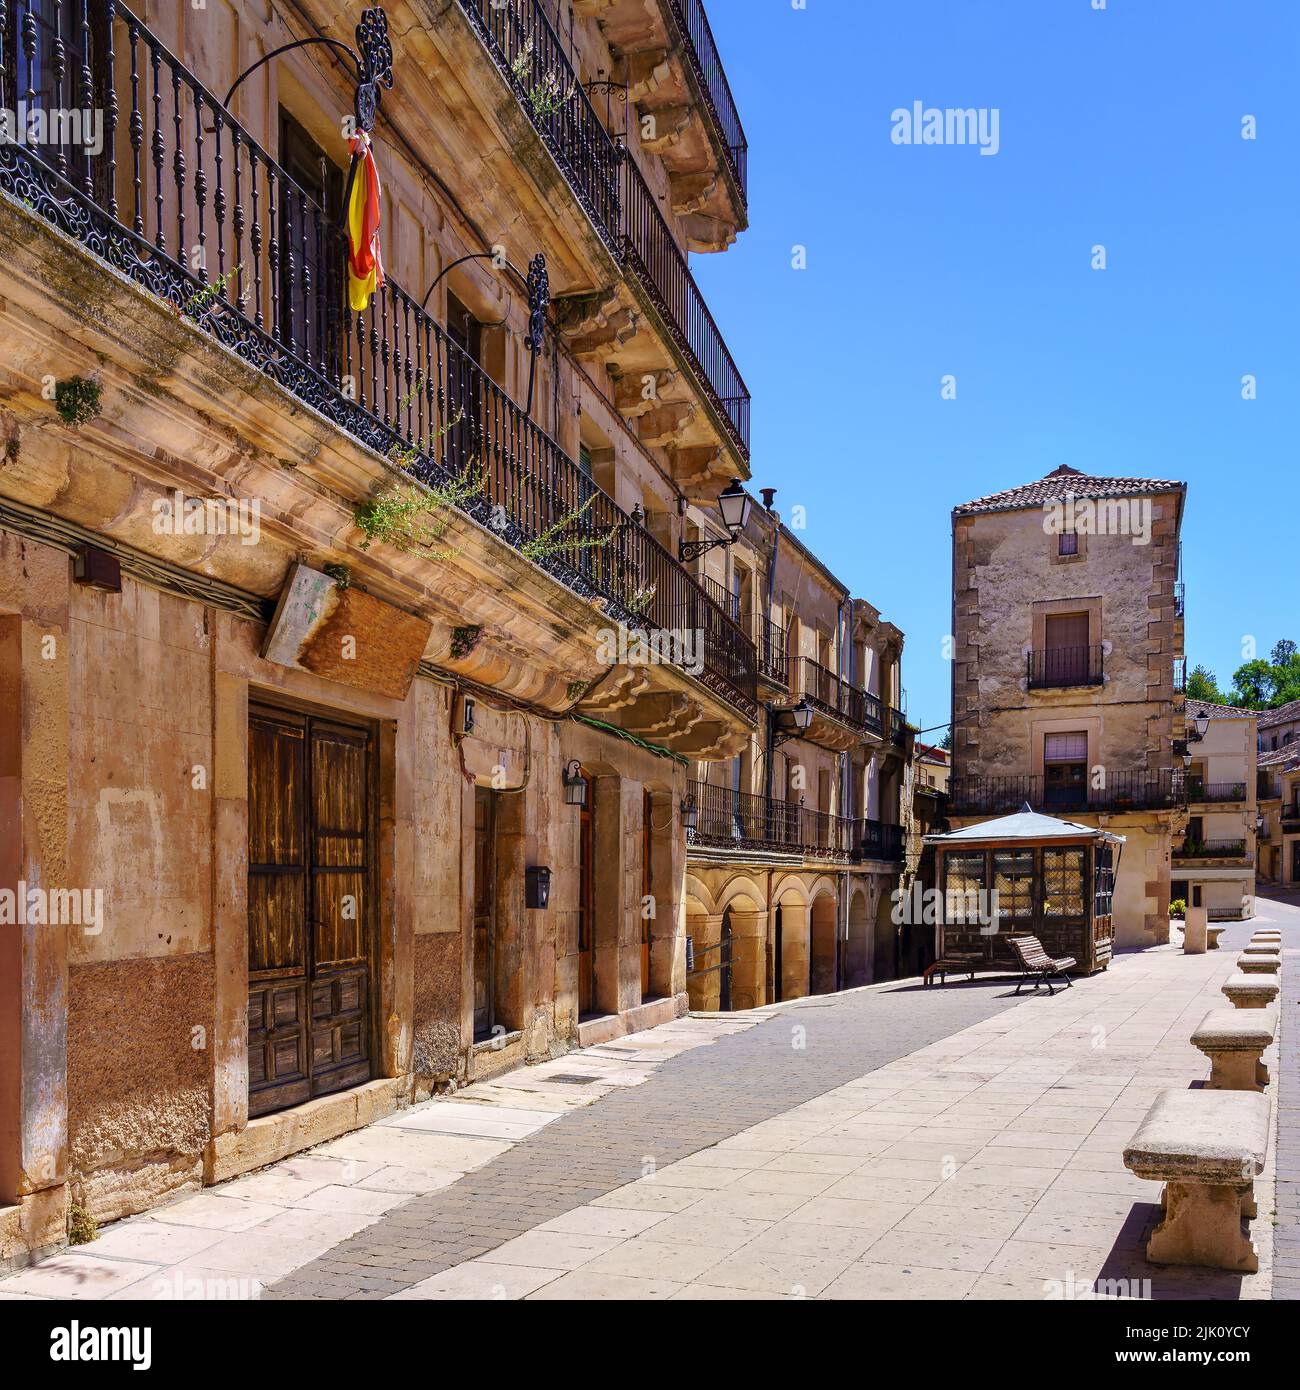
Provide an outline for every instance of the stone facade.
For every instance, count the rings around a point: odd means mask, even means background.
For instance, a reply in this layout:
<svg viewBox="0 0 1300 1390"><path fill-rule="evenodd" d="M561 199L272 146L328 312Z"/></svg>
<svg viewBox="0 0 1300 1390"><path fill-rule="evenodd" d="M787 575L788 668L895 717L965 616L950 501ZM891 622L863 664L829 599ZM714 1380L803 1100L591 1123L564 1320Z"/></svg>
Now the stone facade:
<svg viewBox="0 0 1300 1390"><path fill-rule="evenodd" d="M1160 480L1095 478L1064 466L1038 482L960 506L953 512L953 828L1019 809L1026 800L1036 809L1125 835L1115 897L1116 940L1120 948L1167 941L1171 846L1183 829L1182 762L1173 745L1183 737L1183 619L1176 595L1184 485Z"/></svg>
<svg viewBox="0 0 1300 1390"><path fill-rule="evenodd" d="M674 26L673 8L575 0L558 47L541 6L458 0L388 7L392 73L372 134L382 193L383 292L359 315L346 310L335 242L350 154L340 123L357 96L347 68L321 45L283 54L242 81L227 113L193 92L221 93L270 49L315 32L352 44L360 10L209 5L115 14L111 48L92 2L91 51L68 59L117 100L104 151L72 151L74 194L56 179L70 152L56 145L17 152L0 171L0 221L9 249L0 280L0 887L10 895L0 939L0 1260L60 1243L71 1204L105 1220L287 1155L432 1092L672 1017L687 1008L684 801L688 775L749 745L758 717L754 645L675 560L689 508L708 513L725 482L748 475L748 395L727 353L699 344L687 251L723 250L747 222L734 133L725 139L707 86L712 66ZM267 883L281 870L323 904L348 843L362 856L335 920L310 912L288 929ZM702 659L642 662L610 635L672 629L700 639ZM148 83L132 93L131 58L149 68L148 31L165 47L160 83L182 106L155 129ZM311 753L258 772L257 719ZM320 610L275 612L301 574L323 584ZM532 325L526 275L544 256L550 318ZM411 526L364 527L376 500L410 503ZM302 967L250 961L258 935L314 964ZM582 84L602 75L627 88L629 106L588 97ZM655 221L625 221L640 187L651 190ZM313 1079L331 1058L350 1083L322 1091ZM570 804L568 769L582 778L586 807Z"/></svg>

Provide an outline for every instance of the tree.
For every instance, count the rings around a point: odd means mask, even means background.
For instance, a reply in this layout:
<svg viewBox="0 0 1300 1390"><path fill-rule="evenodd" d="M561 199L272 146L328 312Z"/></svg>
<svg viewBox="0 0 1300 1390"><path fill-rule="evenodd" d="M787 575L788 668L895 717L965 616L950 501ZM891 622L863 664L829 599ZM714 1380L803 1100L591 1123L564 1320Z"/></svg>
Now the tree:
<svg viewBox="0 0 1300 1390"><path fill-rule="evenodd" d="M1226 702L1218 688L1216 675L1203 665L1197 665L1187 679L1186 690L1187 697L1211 703L1221 704Z"/></svg>
<svg viewBox="0 0 1300 1390"><path fill-rule="evenodd" d="M1271 653L1271 663L1277 667L1286 667L1291 665L1297 653L1297 647L1295 642L1289 639L1281 639L1275 645Z"/></svg>
<svg viewBox="0 0 1300 1390"><path fill-rule="evenodd" d="M1261 709L1269 707L1274 691L1274 668L1264 659L1255 659L1244 664L1233 673L1233 703L1242 708Z"/></svg>
<svg viewBox="0 0 1300 1390"><path fill-rule="evenodd" d="M952 748L953 736L950 728L945 734L939 746L944 750L951 751Z"/></svg>

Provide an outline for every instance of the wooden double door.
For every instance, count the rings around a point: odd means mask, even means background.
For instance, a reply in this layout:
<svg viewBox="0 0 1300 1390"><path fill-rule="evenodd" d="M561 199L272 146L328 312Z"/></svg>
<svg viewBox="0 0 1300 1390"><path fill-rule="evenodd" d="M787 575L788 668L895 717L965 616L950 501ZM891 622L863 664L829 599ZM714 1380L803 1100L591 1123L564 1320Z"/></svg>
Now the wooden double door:
<svg viewBox="0 0 1300 1390"><path fill-rule="evenodd" d="M250 708L248 756L249 865L248 876L248 1021L249 1115L256 1116L360 1084L371 1078L373 993L373 910L371 885L374 856L373 742L369 730L309 715L256 706Z"/></svg>

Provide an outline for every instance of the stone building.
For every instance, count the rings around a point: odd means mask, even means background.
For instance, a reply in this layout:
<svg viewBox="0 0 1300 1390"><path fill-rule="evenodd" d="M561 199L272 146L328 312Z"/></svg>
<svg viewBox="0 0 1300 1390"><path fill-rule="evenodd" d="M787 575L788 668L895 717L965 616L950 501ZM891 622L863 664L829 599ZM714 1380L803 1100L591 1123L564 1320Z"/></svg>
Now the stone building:
<svg viewBox="0 0 1300 1390"><path fill-rule="evenodd" d="M924 844L924 836L949 829L949 785L951 774L951 756L948 750L916 740L907 766L903 794L903 821L905 829L905 857L900 887L903 898L910 906L900 914L899 937L900 976L919 975L935 958L935 936L932 925L927 925L924 912L918 916L915 907L917 889L923 894L936 888L935 848Z"/></svg>
<svg viewBox="0 0 1300 1390"><path fill-rule="evenodd" d="M1257 875L1262 887L1283 886L1290 888L1300 887L1300 747L1293 741L1276 749L1260 750L1257 755L1258 843ZM1265 736L1262 731L1259 736L1262 743Z"/></svg>
<svg viewBox="0 0 1300 1390"><path fill-rule="evenodd" d="M1205 908L1210 920L1240 919L1254 914L1257 806L1256 745L1256 712L1189 698L1186 703L1187 776L1186 785L1189 816L1182 842L1173 846L1171 899Z"/></svg>
<svg viewBox="0 0 1300 1390"><path fill-rule="evenodd" d="M305 4L170 6L34 0L4 22L4 105L44 111L41 138L0 147L0 317L0 952L0 1259L59 1242L70 1202L103 1219L143 1209L182 1187L229 1177L361 1124L431 1091L671 1017L687 1007L683 806L689 778L751 746L760 718L756 643L679 560L677 546L729 481L748 477L749 394L689 270L689 252L723 251L746 225L746 140L699 0L452 0L368 10Z"/></svg>
<svg viewBox="0 0 1300 1390"><path fill-rule="evenodd" d="M1114 901L1117 946L1135 946L1167 940L1171 852L1186 823L1183 783L1183 617L1179 589L1179 537L1186 485L1169 480L1094 477L1063 465L1039 481L960 505L953 510L953 767L950 816L953 829L1029 806L1038 811L1105 827L1125 837Z"/></svg>
<svg viewBox="0 0 1300 1390"><path fill-rule="evenodd" d="M685 898L693 967L687 982L693 1008L745 1008L895 977L896 939L890 912L903 855L901 800L908 739L901 687L902 633L828 571L778 516L769 489L734 546L708 551L702 581L752 634L759 649L760 719L755 732L734 759L693 768Z"/></svg>

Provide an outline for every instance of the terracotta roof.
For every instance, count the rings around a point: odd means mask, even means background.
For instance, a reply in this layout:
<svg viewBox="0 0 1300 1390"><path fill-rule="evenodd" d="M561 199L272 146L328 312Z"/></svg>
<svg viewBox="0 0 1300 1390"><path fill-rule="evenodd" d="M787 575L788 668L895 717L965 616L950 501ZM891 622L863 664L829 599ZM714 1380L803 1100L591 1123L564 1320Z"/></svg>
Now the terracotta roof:
<svg viewBox="0 0 1300 1390"><path fill-rule="evenodd" d="M1066 465L1062 465L1040 480L961 504L953 509L954 515L965 515L1040 507L1047 503L1063 501L1067 493L1079 499L1150 495L1170 491L1185 492L1186 484L1181 481L1134 478L1101 477L1087 474Z"/></svg>
<svg viewBox="0 0 1300 1390"><path fill-rule="evenodd" d="M1300 745L1293 744L1274 750L1262 751L1257 754L1257 767L1262 769L1276 767L1284 771L1289 771L1300 766Z"/></svg>
<svg viewBox="0 0 1300 1390"><path fill-rule="evenodd" d="M1273 709L1259 712L1259 726L1261 730L1278 724L1300 719L1300 700L1295 700Z"/></svg>
<svg viewBox="0 0 1300 1390"><path fill-rule="evenodd" d="M1251 718L1258 716L1258 711L1204 701L1189 697L1186 702L1186 718L1193 719L1202 717L1228 719Z"/></svg>

